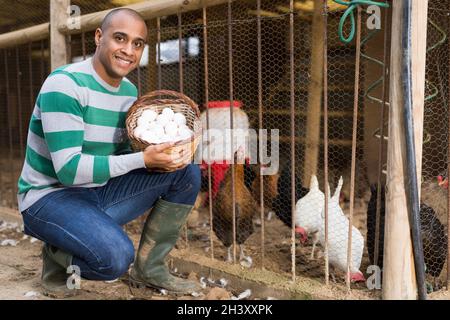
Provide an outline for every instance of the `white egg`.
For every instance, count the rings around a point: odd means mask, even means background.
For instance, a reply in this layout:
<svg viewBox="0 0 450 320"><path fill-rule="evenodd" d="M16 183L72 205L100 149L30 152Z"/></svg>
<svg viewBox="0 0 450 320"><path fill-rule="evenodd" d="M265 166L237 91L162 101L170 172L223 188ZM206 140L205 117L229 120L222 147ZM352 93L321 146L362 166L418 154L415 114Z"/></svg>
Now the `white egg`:
<svg viewBox="0 0 450 320"><path fill-rule="evenodd" d="M151 131L148 130L144 132L141 138L149 143L160 143L157 141L159 141L158 137L156 137L154 133Z"/></svg>
<svg viewBox="0 0 450 320"><path fill-rule="evenodd" d="M138 119L138 121L145 122L150 122L149 117L150 116L141 115Z"/></svg>
<svg viewBox="0 0 450 320"><path fill-rule="evenodd" d="M140 126L147 127L148 127L148 126L150 122L146 117L142 117L141 115L141 117L137 119L137 123L138 127Z"/></svg>
<svg viewBox="0 0 450 320"><path fill-rule="evenodd" d="M166 134L172 137L176 136L178 133L178 127L176 123L171 121L167 123L164 128L165 130L165 134Z"/></svg>
<svg viewBox="0 0 450 320"><path fill-rule="evenodd" d="M163 114L159 114L161 115L158 115L156 120L160 125L164 126L171 120L166 116L168 115Z"/></svg>
<svg viewBox="0 0 450 320"><path fill-rule="evenodd" d="M178 112L174 114L173 120L176 124L180 126L180 125L184 125L186 124L186 120L185 116L181 113Z"/></svg>
<svg viewBox="0 0 450 320"><path fill-rule="evenodd" d="M142 111L141 117L143 117L149 121L150 122L154 121L158 115L155 111L149 109Z"/></svg>
<svg viewBox="0 0 450 320"><path fill-rule="evenodd" d="M136 137L141 138L142 138L142 136L147 130L146 126L142 125L138 125L134 130L134 132L133 132Z"/></svg>
<svg viewBox="0 0 450 320"><path fill-rule="evenodd" d="M187 131L191 131L189 127L187 125L183 124L178 126L179 127L179 131L184 131L182 130L186 131L189 130Z"/></svg>
<svg viewBox="0 0 450 320"><path fill-rule="evenodd" d="M160 126L162 126L158 123L160 122L154 121L152 122L150 122L149 125L149 130L153 130L155 127Z"/></svg>
<svg viewBox="0 0 450 320"><path fill-rule="evenodd" d="M155 136L159 138L160 137L165 134L164 127L162 125L157 122L152 122L150 125L149 129Z"/></svg>
<svg viewBox="0 0 450 320"><path fill-rule="evenodd" d="M163 109L163 110L161 114L166 116L169 120L172 120L174 116L174 113L172 109L170 108L167 108Z"/></svg>
<svg viewBox="0 0 450 320"><path fill-rule="evenodd" d="M188 139L192 137L193 133L190 129L182 128L180 129L179 130L179 135L178 135L181 141L182 140Z"/></svg>
<svg viewBox="0 0 450 320"><path fill-rule="evenodd" d="M174 139L171 136L164 134L160 137L160 143L170 142Z"/></svg>

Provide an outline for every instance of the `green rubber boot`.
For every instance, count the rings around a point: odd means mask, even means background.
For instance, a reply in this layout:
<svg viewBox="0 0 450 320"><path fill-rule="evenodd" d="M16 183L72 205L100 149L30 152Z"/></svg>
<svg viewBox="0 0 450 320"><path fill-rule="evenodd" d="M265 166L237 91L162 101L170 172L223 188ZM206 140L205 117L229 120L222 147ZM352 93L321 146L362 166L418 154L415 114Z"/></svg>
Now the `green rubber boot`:
<svg viewBox="0 0 450 320"><path fill-rule="evenodd" d="M73 296L77 294L77 290L68 288L67 281L70 274L66 273L67 267L71 265L72 256L48 244L44 244L42 251L43 265L41 279L43 290L43 294L50 297L59 299Z"/></svg>
<svg viewBox="0 0 450 320"><path fill-rule="evenodd" d="M185 222L193 206L168 202L160 198L155 205L145 223L141 237L139 247L133 268L130 273L130 283L135 286L140 287L146 286L156 289L163 289L172 294L188 294L201 289L199 283L193 281L180 278L172 275L165 263L165 258L174 247L179 236L180 229Z"/></svg>

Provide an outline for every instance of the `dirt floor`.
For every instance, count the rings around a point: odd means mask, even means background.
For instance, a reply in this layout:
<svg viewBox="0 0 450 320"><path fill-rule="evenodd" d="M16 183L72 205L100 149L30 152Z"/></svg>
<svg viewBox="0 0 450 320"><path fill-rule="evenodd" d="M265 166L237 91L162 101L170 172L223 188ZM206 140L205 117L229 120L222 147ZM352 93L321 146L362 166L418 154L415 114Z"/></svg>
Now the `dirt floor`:
<svg viewBox="0 0 450 320"><path fill-rule="evenodd" d="M287 227L274 215L273 219L265 220L264 240L261 236L261 226L260 219L255 219L255 232L245 241L245 254L251 256L253 261L252 268L259 268L263 264L265 269L278 273L288 279L292 276L291 249L291 230ZM297 277L306 277L324 283L325 265L322 249L319 244L314 259L310 260L312 246L311 242L302 247L296 239L295 253L296 257L295 269ZM200 208L197 214L190 217L189 242L189 251L200 256L211 257L211 246L208 208ZM360 198L356 199L353 214L353 224L361 233L366 240L367 229L366 225L367 209L370 193L368 192ZM446 205L437 200L447 198L438 195L443 191L427 185L423 193L423 199L428 203L432 203L439 218L446 228ZM380 299L380 291L369 291L365 282L352 284L352 291L356 293L359 299ZM215 258L224 261L227 255L226 249L213 232L212 241ZM331 284L337 288L344 286L344 274L335 269L331 269ZM442 289L446 280L446 264L439 279L427 278L427 282L435 284L434 290L438 291ZM360 270L365 273L370 264L367 250L365 248ZM350 210L348 202L342 202L341 206L347 216ZM264 259L262 262L262 240L264 244ZM236 253L237 260L239 255L239 249ZM336 296L337 299L343 296Z"/></svg>
<svg viewBox="0 0 450 320"><path fill-rule="evenodd" d="M40 283L42 242L38 240L23 235L20 224L0 221L0 300L45 300L52 299L43 295ZM81 288L77 296L68 299L94 300L98 299L115 300L133 300L137 299L168 300L178 299L185 300L212 299L210 300L229 299L234 295L232 291L221 288L208 286L200 292L191 296L183 296L179 297L167 295L162 292L156 292L149 289L138 289L129 287L127 277L122 278L111 282L81 280ZM137 244L138 236L132 236L133 241Z"/></svg>
<svg viewBox="0 0 450 320"><path fill-rule="evenodd" d="M50 299L42 295L40 284L41 262L41 242L26 236L22 233L20 220L14 223L3 221L0 217L0 299ZM251 268L242 266L242 272L250 272L257 276L263 262L264 269L279 274L282 282L289 283L292 268L291 255L291 230L275 217L265 221L264 250L264 261L262 257L261 221L255 220L255 231L245 243L245 253L253 258ZM129 288L126 276L113 282L99 282L82 280L81 289L76 297L70 299L158 299L162 300L177 299L228 299L239 296L240 292L228 287L222 288L217 285L220 279L210 279L203 290L194 296L174 297L156 291ZM346 293L342 274L336 273L335 281L331 280L331 287L324 289L324 259L318 255L314 260L310 260L311 245L303 246L296 245L296 276L316 281L315 287L311 292L317 293L316 297L339 299L380 299L381 294L380 290L369 291L364 283L352 284L351 294ZM211 246L209 218L209 209L200 207L191 214L188 222L189 228L183 232L177 247L187 249L200 260L210 261L212 250L218 265L225 260L226 250L213 233ZM429 187L430 191L422 194L422 200L432 204L446 227L446 201L437 201L446 197L438 193L442 191ZM366 194L355 202L353 223L365 237L367 204L370 195ZM125 227L137 247L144 216ZM450 299L450 293L444 289L428 295L433 299ZM365 252L360 270L365 271L369 263ZM343 207L346 214L350 211L345 203ZM440 277L445 278L446 265ZM192 274L190 276L199 279L198 275ZM186 246L186 235L188 239Z"/></svg>
<svg viewBox="0 0 450 320"><path fill-rule="evenodd" d="M17 300L45 300L52 299L43 295L40 283L41 261L41 252L42 242L23 235L20 224L1 221L0 226L0 300L10 299ZM81 288L77 296L68 299L94 300L98 299L115 300L155 299L160 300L228 300L240 297L244 299L255 299L250 296L246 297L248 290L237 291L225 285L222 289L220 283L221 279L215 279L201 280L207 285L202 291L192 296L183 296L179 297L167 295L147 289L130 288L126 276L113 282L93 281L81 280ZM345 295L342 286L316 293L317 295L325 298L350 299L370 299L369 295L356 292L351 295ZM127 228L130 233L134 234L134 228L139 228L138 223ZM138 236L132 236L133 241L137 244ZM196 274L191 274L190 277L200 280ZM274 299L268 296L257 299ZM179 246L184 247L183 242Z"/></svg>
<svg viewBox="0 0 450 320"><path fill-rule="evenodd" d="M43 300L52 299L43 295L40 283L41 261L40 255L42 243L35 239L23 235L20 222L16 223L0 221L0 300L6 299L23 300ZM138 299L167 300L204 300L235 299L239 296L244 299L254 299L251 295L247 297L245 290L237 291L225 285L222 289L219 279L202 280L206 285L202 291L191 296L183 296L179 297L167 295L147 289L140 289L130 288L126 276L113 282L91 281L82 280L78 296L67 299L79 299L134 300ZM323 279L322 260L311 261L307 259L311 247L297 248L297 272L317 280L314 288L309 291L313 298L317 297L325 299L380 299L380 291L368 291L364 284L353 285L351 294L346 293L343 281L339 278L327 289L322 285ZM198 261L210 261L209 237L203 235L210 227L203 221L204 215L201 210L190 218L190 224L198 226L188 229L189 245L189 252L195 255L199 255ZM290 250L290 244L285 240L281 240L266 247L266 269L276 269L284 271L287 276L282 280L289 284ZM253 267L249 269L242 267L242 274L248 272L257 274L259 261L258 254L260 241L257 231L248 242L246 252L254 256ZM279 234L289 235L289 229L285 228L276 218L266 222L267 231L266 241L274 241L281 238ZM143 220L136 220L133 224L127 225L126 229L137 246L141 224ZM224 260L225 251L214 237L216 259ZM450 299L450 294L443 290L430 295L430 299ZM178 247L185 248L186 244L184 238L179 242ZM200 281L195 273L188 275ZM268 296L257 299L274 299ZM217 265L224 263L220 260ZM283 257L281 261L275 261ZM355 219L357 225L359 220ZM277 254L270 254L277 251Z"/></svg>

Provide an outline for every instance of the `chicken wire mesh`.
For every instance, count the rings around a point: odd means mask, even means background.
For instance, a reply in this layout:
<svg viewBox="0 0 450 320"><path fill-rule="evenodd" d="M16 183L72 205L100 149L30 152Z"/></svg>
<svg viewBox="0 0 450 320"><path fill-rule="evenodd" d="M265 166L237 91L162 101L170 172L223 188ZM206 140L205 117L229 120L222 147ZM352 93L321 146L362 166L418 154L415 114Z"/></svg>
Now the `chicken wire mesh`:
<svg viewBox="0 0 450 320"><path fill-rule="evenodd" d="M310 176L304 179L312 164L305 162L305 144L311 137L306 138L308 109L319 110L319 138L323 141L320 110L320 99L315 101L309 92L321 80L315 79L311 80L309 75L312 61L312 10L295 12L292 26L294 38L292 46L294 83L295 133L291 136L291 70L289 33L290 25L289 1L261 2L261 8L265 13L260 22L260 34L261 48L258 52L258 32L257 1L233 2L229 12L227 4L207 10L207 58L203 54L204 39L201 12L182 15L182 38L199 37L199 56L208 59L208 73L203 72L203 59L183 59L183 84L191 83L192 88L180 87L180 64L168 66L161 60L159 80L163 88L181 90L198 101L206 101L204 83L207 76L209 101L239 101L250 122L249 128L279 129L280 170L277 175L263 177L264 194L263 199L265 211L261 220L259 166L252 164L234 165L235 176L233 180L231 168L216 163L212 165L212 202L206 194L208 189L207 169L205 165L203 195L207 199L199 202L198 218L189 230L189 248L221 260L233 260L247 267L262 266L266 269L288 275L292 272L291 257L292 242L291 219L291 176L293 158L296 163L294 174L296 201L308 192ZM341 14L337 13L330 14L328 29L330 36L329 58L331 62L329 68L329 111L331 116L329 142L330 180L335 187L340 175L344 174L344 200L349 198L349 168L351 153L355 51L355 47L342 45L335 33ZM298 273L323 278L323 257L309 261L312 246L297 246L295 267ZM178 40L179 36L179 17L173 16L160 21L161 47L166 39ZM334 242L339 244L337 253L345 252L348 219L344 221ZM317 150L316 163L320 184L323 191L323 149L321 143ZM210 124L220 126L229 109L222 113L210 107L209 112ZM316 214L321 215L323 198L308 206L318 208ZM362 167L362 150L357 150L358 168ZM260 67L261 91L258 90L258 60L260 56ZM211 201L212 233L208 214ZM235 232L237 249L233 252L233 236ZM258 111L259 98L262 102L262 115ZM295 142L295 151L292 159L292 137ZM239 123L239 115L235 115L234 124ZM237 218L233 228L233 213ZM361 121L358 127L360 132L363 125ZM263 120L259 125L260 114ZM307 230L313 234L316 230Z"/></svg>
<svg viewBox="0 0 450 320"><path fill-rule="evenodd" d="M3 151L0 157L1 168L0 173L0 206L11 208L17 208L17 183L23 163L29 122L34 105L36 97L45 78L48 74L49 64L48 57L48 40L43 40L12 48L3 49L1 53L1 61L0 66L2 82L0 89L1 96L0 103L3 115L0 119L0 145Z"/></svg>
<svg viewBox="0 0 450 320"><path fill-rule="evenodd" d="M450 30L449 25L450 1L430 1L428 23L427 42L426 80L424 123L424 135L422 174L421 205L420 216L422 225L421 230L422 235L427 276L431 286L435 289L439 289L447 282L446 277L447 266L445 266L448 255L448 185L440 183L441 175L445 181L447 175L448 165L448 133L450 129L448 125L449 71L448 63L449 59L449 44L448 37Z"/></svg>
<svg viewBox="0 0 450 320"><path fill-rule="evenodd" d="M49 22L50 12L50 2L47 0L30 0L14 1L2 0L0 3L1 10L0 15L0 34L33 26L42 23Z"/></svg>
<svg viewBox="0 0 450 320"><path fill-rule="evenodd" d="M25 0L17 1L1 0L0 5L2 9L0 13L0 33L4 33L29 27L50 21L50 0ZM145 0L100 0L96 1L86 0L74 0L69 2L73 6L72 8L71 15L80 14L82 15L132 4L142 2Z"/></svg>
<svg viewBox="0 0 450 320"><path fill-rule="evenodd" d="M345 45L338 39L337 30L342 11L331 5L327 17L327 72L328 138L324 137L323 74L323 52L320 48L323 41L322 10L314 12L313 1L294 2L294 12L290 14L290 0L261 1L261 19L257 13L257 1L238 1L206 9L204 18L202 10L163 17L147 21L149 28L148 44L139 68L127 76L138 87L140 94L157 89L181 90L200 105L203 113L209 112L210 125L229 126L229 106L219 112L214 107L206 108L207 102L235 100L242 106L232 119L237 126L241 118L247 118L251 129L279 130L279 169L277 174L260 177L261 166L251 159L250 164L222 165L216 163L211 166L211 186L208 185L208 167L202 164L203 187L182 239L189 249L196 253L223 261L230 259L249 268L263 268L291 277L293 273L321 279L325 276L323 207L324 197L324 141L328 143L328 179L331 185L328 214L329 261L337 282L342 282L347 267L348 219L350 212L350 194L356 51L356 42ZM446 276L448 197L446 186L448 141L448 27L449 2L431 0L429 11L426 96L424 127L422 201L421 213L425 260L429 280L434 290L441 288ZM384 196L381 200L380 233L376 236L377 181L385 185L385 175L377 168L386 169L387 124L383 133L380 127L382 120L387 123L387 105L381 120L382 84L372 87L383 74L385 48L384 27L373 34L363 24L361 65L359 71L356 142L355 198L352 221L352 264L364 273L369 265L377 264L382 267ZM0 136L3 151L0 189L2 206L16 207L15 192L26 143L27 126L38 90L48 72L48 40L2 51L2 100L9 117L2 117ZM72 62L83 60L95 52L94 32L70 36ZM115 7L111 4L80 2L72 2L79 5L83 14ZM292 219L299 228L293 252ZM233 233L244 251L232 251ZM302 213L292 217L292 189L295 193L294 210ZM377 236L379 256L375 255ZM233 213L238 218L233 228ZM384 141L380 158L380 141ZM293 171L294 188L290 185ZM363 11L362 22L368 18ZM342 175L343 185L338 184Z"/></svg>

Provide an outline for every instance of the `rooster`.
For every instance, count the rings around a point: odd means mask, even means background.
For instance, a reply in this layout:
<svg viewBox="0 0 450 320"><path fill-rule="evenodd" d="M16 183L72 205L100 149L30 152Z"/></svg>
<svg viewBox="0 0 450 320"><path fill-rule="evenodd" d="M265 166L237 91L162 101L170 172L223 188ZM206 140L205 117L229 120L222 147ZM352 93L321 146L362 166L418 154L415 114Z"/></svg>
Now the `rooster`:
<svg viewBox="0 0 450 320"><path fill-rule="evenodd" d="M447 237L444 225L442 224L433 208L421 202L420 207L421 237L423 244L424 260L426 267L426 273L436 279L440 274L447 258ZM374 264L375 253L374 252L376 216L377 205L376 201L377 195L377 186L371 186L371 197L368 205L367 216L367 243L370 262ZM378 265L381 269L383 265L384 234L385 216L385 188L381 187L381 193L379 246ZM439 186L445 186L445 185L438 177Z"/></svg>
<svg viewBox="0 0 450 320"><path fill-rule="evenodd" d="M328 203L328 251L329 261L332 266L344 272L347 272L347 258L348 244L349 222L348 218L345 216L339 204L340 190L342 183L342 177L340 180L340 184L331 198ZM352 282L366 281L363 273L359 270L360 268L364 247L364 239L361 233L356 227L352 226L352 235L351 262L350 278ZM319 240L322 246L325 247L325 228L324 223L321 223L319 230ZM321 218L325 219L324 211L322 208Z"/></svg>
<svg viewBox="0 0 450 320"><path fill-rule="evenodd" d="M267 215L267 219L270 220L273 212L272 207L273 200L278 196L277 183L278 183L279 175L278 173L271 175L263 175L263 192L264 210ZM258 204L260 203L260 170L257 171L252 178L251 185L250 187L253 197ZM246 178L248 176L246 173Z"/></svg>
<svg viewBox="0 0 450 320"><path fill-rule="evenodd" d="M236 241L240 248L240 253L239 260L242 262L247 261L246 265L251 266L251 258L244 255L244 243L254 231L253 220L253 216L257 211L258 205L253 198L251 193L245 184L244 177L244 164L235 164L235 177L234 181L236 198L235 207ZM231 192L232 184L232 170L228 170L215 199L212 212L213 216L213 229L217 237L227 248L227 261L232 262L231 248L233 241L233 219L232 215L233 209L233 204Z"/></svg>

